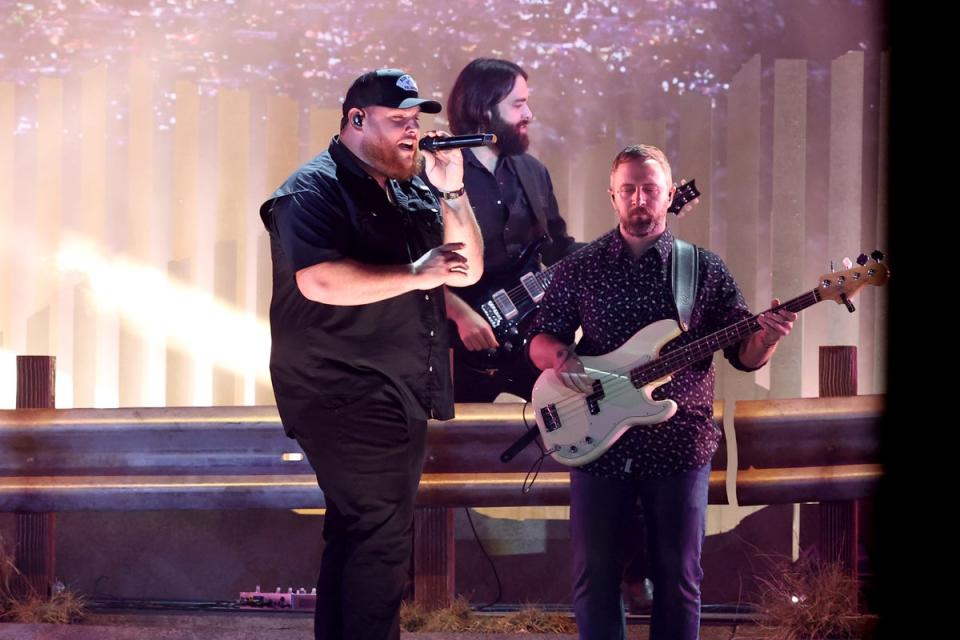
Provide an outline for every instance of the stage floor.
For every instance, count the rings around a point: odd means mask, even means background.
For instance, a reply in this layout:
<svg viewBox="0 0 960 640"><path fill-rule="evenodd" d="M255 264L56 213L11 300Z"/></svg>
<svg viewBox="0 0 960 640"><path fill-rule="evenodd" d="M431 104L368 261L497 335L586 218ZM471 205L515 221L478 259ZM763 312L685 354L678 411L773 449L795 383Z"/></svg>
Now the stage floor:
<svg viewBox="0 0 960 640"><path fill-rule="evenodd" d="M275 612L253 611L184 613L131 612L91 613L84 623L75 625L53 625L0 623L0 640L303 640L312 636L312 614L308 612ZM575 635L546 634L432 633L402 633L402 639L407 640L577 640ZM704 621L701 630L701 640L758 640L770 634L753 624L722 621ZM628 628L628 640L646 640L650 635L646 618L633 618Z"/></svg>

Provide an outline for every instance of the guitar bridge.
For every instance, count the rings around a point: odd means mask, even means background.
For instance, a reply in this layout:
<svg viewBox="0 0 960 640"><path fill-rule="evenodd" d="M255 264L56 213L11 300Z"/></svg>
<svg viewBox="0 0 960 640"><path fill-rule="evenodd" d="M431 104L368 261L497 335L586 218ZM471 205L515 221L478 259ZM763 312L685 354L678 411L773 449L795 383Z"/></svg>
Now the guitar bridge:
<svg viewBox="0 0 960 640"><path fill-rule="evenodd" d="M557 430L561 425L558 413L555 404L549 404L541 409L541 418L542 416L544 426L547 432L551 432Z"/></svg>
<svg viewBox="0 0 960 640"><path fill-rule="evenodd" d="M503 316L501 315L496 306L491 300L481 305L481 310L489 324L495 329L499 327L504 320Z"/></svg>

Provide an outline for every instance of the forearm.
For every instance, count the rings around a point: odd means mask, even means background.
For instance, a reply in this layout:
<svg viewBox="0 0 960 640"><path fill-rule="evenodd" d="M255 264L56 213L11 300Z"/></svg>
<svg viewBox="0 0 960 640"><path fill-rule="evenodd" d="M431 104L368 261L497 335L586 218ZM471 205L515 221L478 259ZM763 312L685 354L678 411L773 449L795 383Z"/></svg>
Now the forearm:
<svg viewBox="0 0 960 640"><path fill-rule="evenodd" d="M320 263L300 270L296 273L297 285L304 297L316 302L332 305L347 306L367 304L387 299L419 288L420 281L415 274L412 264L388 265L373 265L346 258L341 260Z"/></svg>
<svg viewBox="0 0 960 640"><path fill-rule="evenodd" d="M769 346L764 343L763 338L763 332L758 332L753 334L741 343L738 355L742 364L752 369L760 368L769 361L776 349L776 342Z"/></svg>
<svg viewBox="0 0 960 640"><path fill-rule="evenodd" d="M444 292L447 315L452 320L457 323L473 310L466 301L451 291L449 287L445 287Z"/></svg>
<svg viewBox="0 0 960 640"><path fill-rule="evenodd" d="M483 241L481 233L467 195L452 200L440 199L443 213L444 235L444 243L460 242L464 244L463 249L459 251L467 260L467 277L455 283L450 283L451 286L467 286L477 283L483 274Z"/></svg>

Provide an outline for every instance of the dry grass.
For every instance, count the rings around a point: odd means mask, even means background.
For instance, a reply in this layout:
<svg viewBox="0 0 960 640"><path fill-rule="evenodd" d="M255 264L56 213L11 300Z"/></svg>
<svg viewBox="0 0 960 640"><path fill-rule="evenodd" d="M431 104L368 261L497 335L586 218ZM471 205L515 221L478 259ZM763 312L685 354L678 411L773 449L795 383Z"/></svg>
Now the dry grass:
<svg viewBox="0 0 960 640"><path fill-rule="evenodd" d="M12 551L2 535L0 533L0 620L7 618L9 609L14 599L13 596L12 585L14 577L19 574L13 561L13 556Z"/></svg>
<svg viewBox="0 0 960 640"><path fill-rule="evenodd" d="M757 577L761 587L760 600L757 604L761 626L768 631L772 640L819 640L823 638L857 638L862 630L863 617L859 615L856 602L857 582L837 562L821 562L812 557L802 557L795 562L785 558L771 558L772 568L769 577Z"/></svg>
<svg viewBox="0 0 960 640"><path fill-rule="evenodd" d="M38 623L69 624L81 621L85 614L85 603L84 598L69 591L64 591L49 598L31 597L13 600L4 616L12 622L27 623Z"/></svg>
<svg viewBox="0 0 960 640"><path fill-rule="evenodd" d="M427 623L429 616L427 612L419 606L413 603L406 601L401 602L400 617L400 625L402 630L409 632L416 632L423 631Z"/></svg>
<svg viewBox="0 0 960 640"><path fill-rule="evenodd" d="M427 623L423 631L442 632L486 632L487 620L474 614L465 598L459 597L449 607L430 612Z"/></svg>
<svg viewBox="0 0 960 640"><path fill-rule="evenodd" d="M42 597L31 589L25 594L17 594L14 585L16 578L21 575L14 562L14 557L11 548L0 535L0 621L27 623L43 623L68 624L81 621L85 614L85 603L83 597L64 589L50 597Z"/></svg>
<svg viewBox="0 0 960 640"><path fill-rule="evenodd" d="M561 614L544 612L529 604L518 612L500 616L476 615L471 609L468 602L462 597L456 599L450 607L430 612L425 611L417 605L404 602L401 608L401 628L407 632L503 633L576 633L576 626L569 618Z"/></svg>
<svg viewBox="0 0 960 640"><path fill-rule="evenodd" d="M537 608L533 605L528 604L518 611L507 615L498 620L499 624L496 630L500 632L521 633L542 633L573 634L577 632L577 628L574 622L568 616L557 613L546 612Z"/></svg>

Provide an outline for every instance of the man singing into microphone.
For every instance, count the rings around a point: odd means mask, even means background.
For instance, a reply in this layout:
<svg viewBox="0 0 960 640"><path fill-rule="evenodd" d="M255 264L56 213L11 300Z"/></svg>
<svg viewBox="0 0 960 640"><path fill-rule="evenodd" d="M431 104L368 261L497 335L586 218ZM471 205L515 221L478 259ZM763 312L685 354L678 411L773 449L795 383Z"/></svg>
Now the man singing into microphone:
<svg viewBox="0 0 960 640"><path fill-rule="evenodd" d="M529 145L527 129L532 117L528 101L527 72L515 63L500 59L480 58L470 62L458 76L449 95L447 114L453 134L492 133L497 136L496 144L464 150L464 182L484 238L484 261L486 272L497 276L496 288L511 289L520 285L520 279L531 267L515 263L523 249L547 235L547 243L541 247L542 261L549 266L580 245L567 235L566 223L560 215L550 176L545 166L526 152ZM528 400L538 373L521 353L493 368L479 368L466 363L460 348L454 359L455 398L457 402L491 402L503 390ZM463 348L475 352L498 347L498 341L489 323L461 297L447 289L447 312L455 323Z"/></svg>
<svg viewBox="0 0 960 640"><path fill-rule="evenodd" d="M273 269L271 376L282 424L306 453L325 497L324 548L317 588L315 634L318 639L381 640L399 638L399 606L409 567L414 498L422 469L427 418L448 419L453 416L443 286L460 287L475 283L482 274L482 239L463 186L463 168L460 150L419 153L419 113L439 113L440 103L420 98L414 78L395 68L365 73L353 82L344 99L339 135L333 138L328 149L301 167L263 204L259 212L270 235ZM441 197L436 197L418 176L422 167Z"/></svg>

